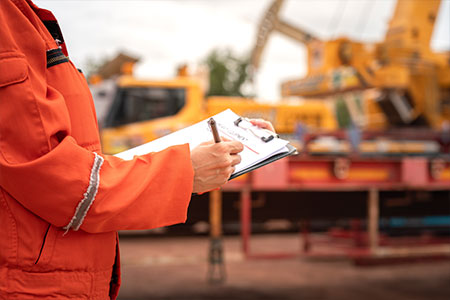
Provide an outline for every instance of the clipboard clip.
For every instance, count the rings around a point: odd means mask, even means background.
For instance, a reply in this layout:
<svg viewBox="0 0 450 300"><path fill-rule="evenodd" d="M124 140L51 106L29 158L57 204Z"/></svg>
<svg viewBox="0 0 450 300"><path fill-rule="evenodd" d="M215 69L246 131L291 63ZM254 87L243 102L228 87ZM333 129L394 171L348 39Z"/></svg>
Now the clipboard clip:
<svg viewBox="0 0 450 300"><path fill-rule="evenodd" d="M251 127L255 127L254 126L247 118L240 117L234 121L234 125L246 130L252 133L252 134L266 143L271 141L272 140L276 137L278 137L279 136L271 131L264 129L260 129L256 131ZM265 133L267 134L262 134Z"/></svg>

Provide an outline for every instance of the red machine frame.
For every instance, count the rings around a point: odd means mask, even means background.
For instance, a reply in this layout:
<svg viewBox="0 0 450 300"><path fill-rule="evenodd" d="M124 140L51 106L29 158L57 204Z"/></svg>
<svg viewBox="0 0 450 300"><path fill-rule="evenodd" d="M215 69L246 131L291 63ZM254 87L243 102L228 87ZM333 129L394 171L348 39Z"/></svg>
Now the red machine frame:
<svg viewBox="0 0 450 300"><path fill-rule="evenodd" d="M252 221L251 192L262 191L368 191L367 204L367 247L351 247L339 253L355 259L370 258L386 258L433 256L450 256L450 244L447 240L431 240L406 246L392 246L380 245L379 218L379 191L423 190L428 191L450 190L450 160L432 159L421 157L401 157L369 158L357 156L332 158L328 157L315 157L299 155L278 161L232 181L225 185L223 191L239 191L241 200L241 229L242 249L246 258L281 258L299 255L335 255L337 252L317 254L311 251L312 241L308 232L307 227L303 227L301 234L303 238L303 250L295 253L256 253L251 250L251 225Z"/></svg>

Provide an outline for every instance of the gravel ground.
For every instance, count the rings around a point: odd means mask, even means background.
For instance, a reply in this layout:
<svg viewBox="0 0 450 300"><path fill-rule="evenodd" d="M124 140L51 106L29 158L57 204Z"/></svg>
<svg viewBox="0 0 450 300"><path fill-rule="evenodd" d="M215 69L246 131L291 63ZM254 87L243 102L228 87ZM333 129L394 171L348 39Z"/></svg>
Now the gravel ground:
<svg viewBox="0 0 450 300"><path fill-rule="evenodd" d="M121 237L121 248L123 283L119 296L119 300L162 299L172 300L179 299L271 299L275 300L292 299L319 300L337 299L348 300L356 299L361 300L450 300L450 261L417 262L409 264L386 265L367 267L355 266L352 262L345 259L314 259L299 257L287 259L244 259L241 252L239 236L226 237L224 241L227 279L223 284L210 284L207 280L208 263L207 262L209 242L208 237L131 237ZM298 237L294 235L261 235L252 237L252 246L255 251L265 249L295 251L298 247Z"/></svg>

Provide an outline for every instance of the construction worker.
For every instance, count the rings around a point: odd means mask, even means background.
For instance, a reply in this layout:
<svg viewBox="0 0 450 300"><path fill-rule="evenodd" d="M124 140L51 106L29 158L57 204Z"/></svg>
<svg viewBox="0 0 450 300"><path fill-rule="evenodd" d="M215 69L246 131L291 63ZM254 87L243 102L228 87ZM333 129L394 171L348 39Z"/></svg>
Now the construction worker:
<svg viewBox="0 0 450 300"><path fill-rule="evenodd" d="M160 152L147 154L127 161L101 153L96 117L91 95L84 77L69 60L65 42L57 22L51 12L37 7L29 0L0 0L0 269L0 299L70 299L116 299L120 283L120 271L117 230L155 228L185 221L192 192L203 192L219 187L225 183L240 160L239 152L244 148L240 142L226 141L218 144L207 143L190 150L188 145L174 146ZM270 128L266 121L256 121L261 126Z"/></svg>

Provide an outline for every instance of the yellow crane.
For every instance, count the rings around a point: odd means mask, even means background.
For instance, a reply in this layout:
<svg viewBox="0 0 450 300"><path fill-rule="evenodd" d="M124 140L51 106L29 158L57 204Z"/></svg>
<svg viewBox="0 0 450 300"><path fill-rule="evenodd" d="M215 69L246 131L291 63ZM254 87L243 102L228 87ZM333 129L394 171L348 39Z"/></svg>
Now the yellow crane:
<svg viewBox="0 0 450 300"><path fill-rule="evenodd" d="M271 33L277 31L306 46L308 58L306 77L282 83L282 96L298 96L309 99L334 100L337 108L343 105L350 115L352 124L368 129L381 129L389 127L417 125L440 129L443 123L450 120L450 52L440 53L433 52L430 48L430 41L441 0L398 0L394 13L389 24L389 28L383 41L372 45L356 41L343 37L325 41L281 19L280 14L284 0L274 0L265 14L259 26L258 34L252 54L252 65L256 70L259 66L263 51Z"/></svg>

